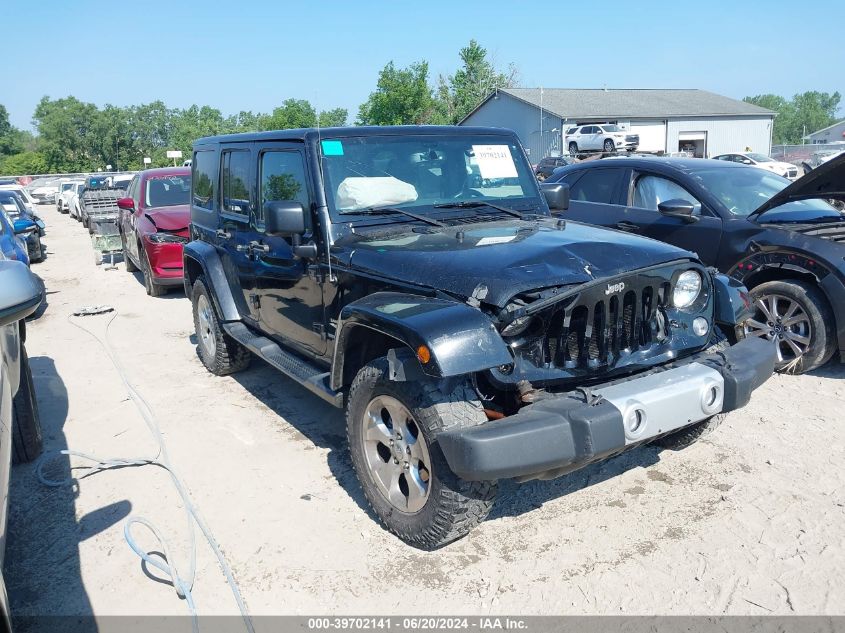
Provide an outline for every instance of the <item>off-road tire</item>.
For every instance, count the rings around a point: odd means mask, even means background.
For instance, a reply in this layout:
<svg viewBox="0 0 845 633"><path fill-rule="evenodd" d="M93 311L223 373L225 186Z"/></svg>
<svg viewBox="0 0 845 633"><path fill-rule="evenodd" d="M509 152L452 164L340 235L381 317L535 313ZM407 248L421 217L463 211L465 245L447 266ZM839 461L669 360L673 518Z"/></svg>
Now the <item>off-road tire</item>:
<svg viewBox="0 0 845 633"><path fill-rule="evenodd" d="M219 376L231 374L247 368L251 362L252 356L250 351L225 333L220 325L219 319L214 308L214 304L203 276L199 276L192 287L191 297L193 317L197 339L197 353L201 361L210 372ZM197 305L200 296L204 296L209 306L209 326L215 343L214 354L210 356L203 345Z"/></svg>
<svg viewBox="0 0 845 633"><path fill-rule="evenodd" d="M25 348L21 344L20 379L19 389L13 400L12 433L12 460L14 464L30 462L41 453L43 440L40 418L35 393L31 371Z"/></svg>
<svg viewBox="0 0 845 633"><path fill-rule="evenodd" d="M161 297L167 293L167 288L158 284L154 281L148 257L142 245L139 245L139 251L141 255L142 274L143 276L145 289L147 294L152 297Z"/></svg>
<svg viewBox="0 0 845 633"><path fill-rule="evenodd" d="M725 414L721 413L710 417L697 423L661 437L654 441L654 444L666 449L675 450L681 450L691 445L702 437L707 435L717 428L725 418ZM718 327L714 327L709 344L705 351L707 353L712 353L724 350L730 347L730 341Z"/></svg>
<svg viewBox="0 0 845 633"><path fill-rule="evenodd" d="M776 280L763 283L750 289L750 296L753 304L761 297L767 295L781 295L797 303L808 316L811 330L810 343L806 351L798 360L776 364L775 371L783 371L794 374L802 374L824 365L832 357L836 350L836 342L833 328L834 318L829 303L818 287L810 283L797 280Z"/></svg>
<svg viewBox="0 0 845 633"><path fill-rule="evenodd" d="M475 482L464 481L452 472L437 442L437 435L446 430L475 426L487 421L481 404L471 386L459 382L450 387L443 381L430 380L401 382L388 380L388 359L380 357L365 366L357 373L350 390L346 411L348 443L353 466L367 501L386 528L408 544L426 550L436 549L464 536L484 520L492 508L497 491L497 481ZM363 414L371 400L378 395L388 395L400 401L412 414L427 444L432 466L428 497L423 507L415 514L406 514L396 509L379 491L365 457L361 435L363 428Z"/></svg>
<svg viewBox="0 0 845 633"><path fill-rule="evenodd" d="M139 269L132 260L127 247L126 239L125 234L121 233L121 238L123 253L123 258L126 272L131 273L137 272Z"/></svg>

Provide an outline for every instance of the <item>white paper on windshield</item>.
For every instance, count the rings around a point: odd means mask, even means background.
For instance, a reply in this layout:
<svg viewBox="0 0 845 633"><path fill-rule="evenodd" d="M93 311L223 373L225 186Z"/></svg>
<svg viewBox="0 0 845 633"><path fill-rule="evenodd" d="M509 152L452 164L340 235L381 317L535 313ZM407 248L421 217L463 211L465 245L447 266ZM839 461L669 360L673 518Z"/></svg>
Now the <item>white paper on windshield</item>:
<svg viewBox="0 0 845 633"><path fill-rule="evenodd" d="M482 178L488 179L503 178L514 178L518 176L515 164L508 145L503 144L501 145L473 145L472 149Z"/></svg>

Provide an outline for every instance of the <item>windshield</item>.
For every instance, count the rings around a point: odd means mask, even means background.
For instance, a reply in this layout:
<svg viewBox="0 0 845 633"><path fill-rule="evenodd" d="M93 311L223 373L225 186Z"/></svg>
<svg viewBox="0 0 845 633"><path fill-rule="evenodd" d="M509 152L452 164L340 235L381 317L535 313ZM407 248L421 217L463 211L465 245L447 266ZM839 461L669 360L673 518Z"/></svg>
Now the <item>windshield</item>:
<svg viewBox="0 0 845 633"><path fill-rule="evenodd" d="M601 126L604 131L609 132L619 132L623 131L616 125L613 124L609 125L603 125Z"/></svg>
<svg viewBox="0 0 845 633"><path fill-rule="evenodd" d="M706 169L695 172L694 177L700 181L702 187L708 190L723 203L733 215L747 216L791 183L788 179L761 169L752 168L726 169ZM813 200L792 201L777 208L784 210L818 211L827 216L834 208L824 200L812 199Z"/></svg>
<svg viewBox="0 0 845 633"><path fill-rule="evenodd" d="M61 187L61 190L64 191L71 189L73 187L73 183L63 183Z"/></svg>
<svg viewBox="0 0 845 633"><path fill-rule="evenodd" d="M371 208L399 206L409 210L432 210L434 206L465 201L482 202L487 200L499 203L528 202L539 206L538 190L535 177L524 159L521 147L500 136L385 135L321 140L321 152L327 201L332 211L341 214L351 214Z"/></svg>
<svg viewBox="0 0 845 633"><path fill-rule="evenodd" d="M188 205L190 200L190 180L186 177L176 176L161 177L151 178L146 181L145 192L145 207L149 208L173 206L178 205Z"/></svg>
<svg viewBox="0 0 845 633"><path fill-rule="evenodd" d="M757 153L750 153L745 155L749 156L748 157L757 162L775 162L770 157Z"/></svg>

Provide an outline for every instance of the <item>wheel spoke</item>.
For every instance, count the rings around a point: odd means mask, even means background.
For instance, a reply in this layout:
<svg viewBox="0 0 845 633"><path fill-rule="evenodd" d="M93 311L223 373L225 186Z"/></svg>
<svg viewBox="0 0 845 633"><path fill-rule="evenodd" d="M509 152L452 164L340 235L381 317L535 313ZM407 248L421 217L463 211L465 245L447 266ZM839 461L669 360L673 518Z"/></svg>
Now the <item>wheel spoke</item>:
<svg viewBox="0 0 845 633"><path fill-rule="evenodd" d="M753 319L749 319L745 322L748 327L757 329L758 330L763 330L767 331L771 329L770 327L763 323L757 320Z"/></svg>
<svg viewBox="0 0 845 633"><path fill-rule="evenodd" d="M764 297L757 300L756 303L757 307L761 310L766 318L770 321L774 321L774 317L771 311L769 306L766 305L765 300L767 299L771 300L771 297Z"/></svg>
<svg viewBox="0 0 845 633"><path fill-rule="evenodd" d="M786 337L785 341L793 351L796 357L802 356L804 352L792 339Z"/></svg>
<svg viewBox="0 0 845 633"><path fill-rule="evenodd" d="M791 301L790 302L786 311L781 318L785 321L791 317L800 307L797 302Z"/></svg>
<svg viewBox="0 0 845 633"><path fill-rule="evenodd" d="M384 423L380 414L368 407L365 417L366 428L365 433L365 440L373 442L380 442L387 445L392 437L391 432Z"/></svg>
<svg viewBox="0 0 845 633"><path fill-rule="evenodd" d="M420 461L427 467L429 466L427 462L427 456L424 451L424 448L418 438L410 438L408 442L408 446L410 450L410 457L416 461Z"/></svg>
<svg viewBox="0 0 845 633"><path fill-rule="evenodd" d="M791 332L787 332L785 337L789 340L805 345L810 345L810 337L802 335L797 333Z"/></svg>
<svg viewBox="0 0 845 633"><path fill-rule="evenodd" d="M399 470L397 467L392 461L384 462L376 455L374 464L371 464L372 471L377 481L383 489L385 491L389 491L392 479L395 477L398 483Z"/></svg>
<svg viewBox="0 0 845 633"><path fill-rule="evenodd" d="M399 484L399 478L402 473L401 469L396 468L392 474L388 488L388 499L397 507L403 510L408 510L408 500L401 490Z"/></svg>
<svg viewBox="0 0 845 633"><path fill-rule="evenodd" d="M802 312L788 319L782 320L782 326L787 327L800 323L805 322L809 322L809 317L804 313Z"/></svg>
<svg viewBox="0 0 845 633"><path fill-rule="evenodd" d="M419 468L413 463L407 472L406 470L406 481L408 485L409 493L407 501L409 511L418 511L424 504L427 496L428 488L428 484L421 479Z"/></svg>
<svg viewBox="0 0 845 633"><path fill-rule="evenodd" d="M782 363L784 359L781 342L782 343L781 339L775 337L773 339L777 354L777 362Z"/></svg>

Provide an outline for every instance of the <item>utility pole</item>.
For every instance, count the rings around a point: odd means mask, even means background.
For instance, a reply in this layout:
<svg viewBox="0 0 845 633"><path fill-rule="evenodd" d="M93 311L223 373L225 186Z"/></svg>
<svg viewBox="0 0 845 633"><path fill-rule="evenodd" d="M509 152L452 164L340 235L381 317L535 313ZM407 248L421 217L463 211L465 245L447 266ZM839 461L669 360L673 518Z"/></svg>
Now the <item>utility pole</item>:
<svg viewBox="0 0 845 633"><path fill-rule="evenodd" d="M543 137L543 89L541 85L540 90L540 124L539 131L540 141L539 145L540 153L538 160L544 158Z"/></svg>

